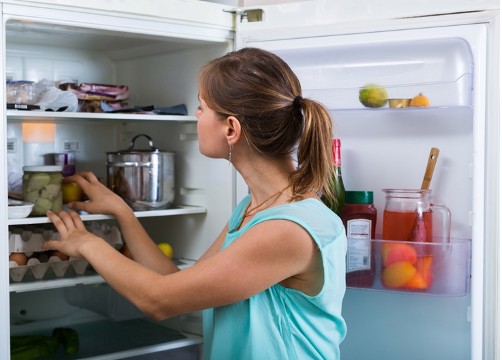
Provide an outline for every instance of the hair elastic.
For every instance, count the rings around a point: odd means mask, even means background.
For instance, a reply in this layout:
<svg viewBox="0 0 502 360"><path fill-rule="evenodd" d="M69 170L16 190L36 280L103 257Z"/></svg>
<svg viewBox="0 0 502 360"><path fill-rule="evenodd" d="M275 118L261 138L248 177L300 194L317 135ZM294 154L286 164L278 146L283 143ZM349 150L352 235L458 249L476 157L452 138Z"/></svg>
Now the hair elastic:
<svg viewBox="0 0 502 360"><path fill-rule="evenodd" d="M302 108L301 107L300 104L300 100L303 99L302 96L297 96L294 98L293 105L294 107L298 109Z"/></svg>

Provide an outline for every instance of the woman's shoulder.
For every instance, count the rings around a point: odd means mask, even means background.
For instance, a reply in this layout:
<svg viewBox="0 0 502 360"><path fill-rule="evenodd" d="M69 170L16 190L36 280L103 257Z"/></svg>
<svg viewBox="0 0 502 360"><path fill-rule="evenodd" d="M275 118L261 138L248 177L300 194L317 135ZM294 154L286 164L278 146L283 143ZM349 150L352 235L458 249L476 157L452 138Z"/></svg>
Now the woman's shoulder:
<svg viewBox="0 0 502 360"><path fill-rule="evenodd" d="M302 200L282 205L267 209L257 214L251 222L255 224L271 220L286 220L293 221L307 230L313 238L323 238L322 243L326 244L336 239L345 234L345 229L341 220L335 213L325 206L323 202L315 198L309 198Z"/></svg>

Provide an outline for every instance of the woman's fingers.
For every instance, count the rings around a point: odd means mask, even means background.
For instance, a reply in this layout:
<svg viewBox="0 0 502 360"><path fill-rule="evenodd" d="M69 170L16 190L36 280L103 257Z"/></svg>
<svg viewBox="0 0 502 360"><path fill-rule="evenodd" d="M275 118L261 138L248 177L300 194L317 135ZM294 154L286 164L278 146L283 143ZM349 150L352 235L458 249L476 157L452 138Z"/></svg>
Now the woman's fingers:
<svg viewBox="0 0 502 360"><path fill-rule="evenodd" d="M86 230L83 222L79 215L74 211L69 211L68 213L70 216L76 229L79 230Z"/></svg>
<svg viewBox="0 0 502 360"><path fill-rule="evenodd" d="M96 184L100 182L99 181L93 172L80 172L76 175L78 175L92 184Z"/></svg>
<svg viewBox="0 0 502 360"><path fill-rule="evenodd" d="M76 228L72 217L65 211L61 210L57 214L64 224L65 225L68 232L73 230Z"/></svg>
<svg viewBox="0 0 502 360"><path fill-rule="evenodd" d="M48 250L60 250L60 245L62 244L58 241L53 240L49 240L42 244L41 243L41 248Z"/></svg>
<svg viewBox="0 0 502 360"><path fill-rule="evenodd" d="M62 237L66 237L66 236L68 232L66 226L63 221L62 221L58 215L50 211L47 211L46 215L52 222L55 226L58 231L58 232Z"/></svg>

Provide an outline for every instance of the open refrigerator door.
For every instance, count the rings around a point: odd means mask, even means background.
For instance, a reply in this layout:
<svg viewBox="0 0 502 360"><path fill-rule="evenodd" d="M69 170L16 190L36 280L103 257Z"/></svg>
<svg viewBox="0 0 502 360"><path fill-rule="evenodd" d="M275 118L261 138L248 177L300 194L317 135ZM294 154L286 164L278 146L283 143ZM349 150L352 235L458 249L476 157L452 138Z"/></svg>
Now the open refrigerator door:
<svg viewBox="0 0 502 360"><path fill-rule="evenodd" d="M237 41L238 47L252 46L271 51L283 58L298 76L302 84L302 96L322 102L332 113L335 125L334 135L342 141L342 171L346 190L373 192L378 215L376 239L367 240L364 249L372 249L376 265L371 275L371 286L352 283L348 288L344 302L343 314L348 325L348 335L340 347L343 358L358 359L379 357L393 359L405 357L411 359L482 359L483 355L497 353L497 295L498 245L500 230L496 220L500 215L500 204L496 201L500 186L500 139L498 98L500 93L498 80L499 68L499 35L499 12L495 3L477 4L477 10L465 1L457 4L456 9L464 8L465 14L450 14L453 4L441 1L427 9L412 9L404 3L390 1L383 7L366 8L326 2L295 4L291 7L271 6L241 9L241 13L247 13L247 22L240 23ZM388 254L389 242L382 241L383 223L388 216L384 189L420 189L426 157L433 146L442 149L431 186L433 203L446 205L451 211L451 236L444 245L442 219L434 210L434 233L431 243L399 242L401 269L393 266ZM368 85L386 90L386 100L379 106L369 107L360 96L362 90ZM427 97L429 104L423 107L396 107L391 100L407 99L407 106L412 99L421 95ZM416 273L422 275L419 282L405 280L407 268L411 280ZM349 239L349 248L360 246L361 240ZM317 26L312 26L315 15Z"/></svg>

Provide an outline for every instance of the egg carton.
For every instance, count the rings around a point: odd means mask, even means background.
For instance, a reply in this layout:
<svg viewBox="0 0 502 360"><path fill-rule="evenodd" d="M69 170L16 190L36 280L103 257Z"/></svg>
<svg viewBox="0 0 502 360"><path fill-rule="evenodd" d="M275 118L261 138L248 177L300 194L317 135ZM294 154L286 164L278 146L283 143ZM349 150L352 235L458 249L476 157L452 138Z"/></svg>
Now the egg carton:
<svg viewBox="0 0 502 360"><path fill-rule="evenodd" d="M49 240L60 240L60 235L54 228L41 226L39 227L25 227L13 228L9 233L9 255L12 253L24 253L29 258L26 265L19 265L14 261L9 261L9 268L11 279L16 282L22 281L25 275L30 273L37 279L43 279L46 274L51 271L58 277L63 277L66 273L70 266L76 274L81 275L84 273L89 263L85 260L78 259L71 257L67 260L62 260L57 256L49 256L50 252L41 248L41 244ZM121 234L117 227L110 227L104 224L91 223L85 227L89 232L103 239L116 249L120 249L123 244ZM39 253L37 257L31 257L34 253Z"/></svg>

